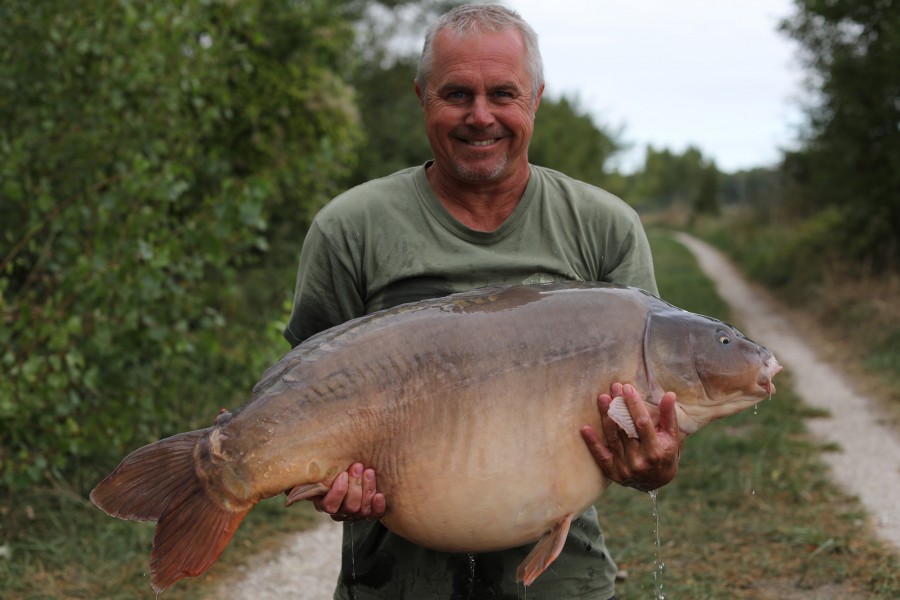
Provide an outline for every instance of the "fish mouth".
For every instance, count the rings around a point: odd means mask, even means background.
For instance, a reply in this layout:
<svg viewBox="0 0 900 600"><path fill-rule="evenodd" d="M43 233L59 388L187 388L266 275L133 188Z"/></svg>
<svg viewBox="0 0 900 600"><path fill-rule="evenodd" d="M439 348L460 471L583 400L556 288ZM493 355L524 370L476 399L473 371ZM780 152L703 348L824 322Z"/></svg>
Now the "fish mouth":
<svg viewBox="0 0 900 600"><path fill-rule="evenodd" d="M757 383L764 390L767 395L771 396L775 394L776 389L772 379L778 373L784 369L778 362L774 355L769 355L767 359L766 359L760 372L760 377Z"/></svg>

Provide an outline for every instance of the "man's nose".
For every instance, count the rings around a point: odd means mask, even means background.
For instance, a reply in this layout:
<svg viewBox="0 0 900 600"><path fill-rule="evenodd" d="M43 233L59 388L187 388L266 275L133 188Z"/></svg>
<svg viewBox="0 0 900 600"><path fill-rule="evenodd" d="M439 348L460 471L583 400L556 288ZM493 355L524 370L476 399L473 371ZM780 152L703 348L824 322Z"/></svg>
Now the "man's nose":
<svg viewBox="0 0 900 600"><path fill-rule="evenodd" d="M482 129L487 127L492 124L494 120L490 104L485 96L481 95L476 95L473 99L466 120L467 125Z"/></svg>

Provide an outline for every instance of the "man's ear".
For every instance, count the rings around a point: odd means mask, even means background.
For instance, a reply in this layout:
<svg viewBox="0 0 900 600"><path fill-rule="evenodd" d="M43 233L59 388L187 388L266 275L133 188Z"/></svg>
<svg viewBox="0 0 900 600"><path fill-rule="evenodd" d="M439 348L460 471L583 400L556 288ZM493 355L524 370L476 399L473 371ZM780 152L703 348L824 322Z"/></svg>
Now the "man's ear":
<svg viewBox="0 0 900 600"><path fill-rule="evenodd" d="M542 85L539 90L535 99L534 100L533 114L536 114L537 111L541 100L544 89L544 85Z"/></svg>
<svg viewBox="0 0 900 600"><path fill-rule="evenodd" d="M416 95L419 100L420 106L424 109L425 100L424 95L424 90L421 89L418 82L414 81L414 87Z"/></svg>

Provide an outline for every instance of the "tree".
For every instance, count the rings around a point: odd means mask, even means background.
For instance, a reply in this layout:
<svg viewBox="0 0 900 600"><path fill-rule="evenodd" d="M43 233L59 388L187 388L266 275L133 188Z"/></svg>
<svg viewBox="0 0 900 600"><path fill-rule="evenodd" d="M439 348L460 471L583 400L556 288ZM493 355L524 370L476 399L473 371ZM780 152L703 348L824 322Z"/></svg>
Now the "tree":
<svg viewBox="0 0 900 600"><path fill-rule="evenodd" d="M719 186L719 172L714 162L711 162L702 169L696 195L694 199L692 208L695 215L700 215L719 216L721 209Z"/></svg>
<svg viewBox="0 0 900 600"><path fill-rule="evenodd" d="M352 25L362 9L357 1L246 0L242 2L144 0L137 2L7 0L0 7L0 341L3 376L0 382L0 483L16 487L47 477L76 477L80 472L89 482L127 449L192 425L211 422L211 407L226 405L246 392L269 357L258 319L240 305L240 283L248 268L272 256L265 251L282 236L291 236L298 249L310 215L331 195L351 164L358 133L358 114L346 79L351 65Z"/></svg>
<svg viewBox="0 0 900 600"><path fill-rule="evenodd" d="M577 101L563 96L557 99L544 95L537 113L533 137L529 150L529 158L532 163L555 169L577 179L599 186L605 185L608 175L606 165L610 158L621 149L621 144L617 139L617 133L609 131L596 123L594 119L579 106Z"/></svg>
<svg viewBox="0 0 900 600"><path fill-rule="evenodd" d="M782 30L801 44L816 100L807 109L809 124L801 151L785 155L783 171L792 184L789 198L794 212L807 218L822 213L822 223L831 223L821 235L834 251L848 258L865 261L877 268L896 266L900 251L900 100L900 3L895 0L795 0L796 14L782 23Z"/></svg>
<svg viewBox="0 0 900 600"><path fill-rule="evenodd" d="M651 145L646 148L644 167L633 176L634 183L630 192L636 205L651 209L664 209L676 204L692 207L701 194L704 178L717 177L717 171L714 164L703 156L699 149L692 146L687 148L683 153L678 154L667 149L656 150Z"/></svg>
<svg viewBox="0 0 900 600"><path fill-rule="evenodd" d="M418 59L411 57L394 59L390 64L369 64L353 79L362 111L362 120L365 142L360 149L358 162L349 183L355 185L378 177L382 177L401 169L424 163L433 156L424 131L422 110L414 91L414 80Z"/></svg>

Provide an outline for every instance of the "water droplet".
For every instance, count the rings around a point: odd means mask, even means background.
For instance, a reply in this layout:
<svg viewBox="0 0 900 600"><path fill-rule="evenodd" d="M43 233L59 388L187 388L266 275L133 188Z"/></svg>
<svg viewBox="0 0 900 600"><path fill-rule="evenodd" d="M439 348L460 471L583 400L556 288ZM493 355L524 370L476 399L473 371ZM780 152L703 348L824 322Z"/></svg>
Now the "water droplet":
<svg viewBox="0 0 900 600"><path fill-rule="evenodd" d="M662 560L661 549L660 520L660 515L658 503L658 490L649 491L649 494L651 499L652 513L654 520L654 529L656 541L657 561L656 567L653 574L654 579L657 583L656 590L656 600L665 600L665 596L663 592L663 573L665 569L665 565Z"/></svg>
<svg viewBox="0 0 900 600"><path fill-rule="evenodd" d="M352 579L355 583L356 579L355 564L355 549L354 545L353 524L352 520L349 524L349 531L351 547L351 571Z"/></svg>

